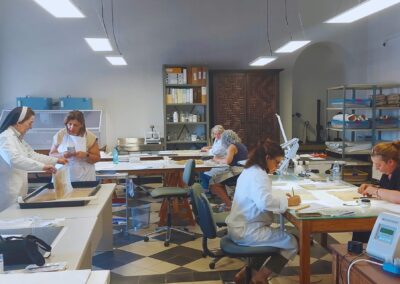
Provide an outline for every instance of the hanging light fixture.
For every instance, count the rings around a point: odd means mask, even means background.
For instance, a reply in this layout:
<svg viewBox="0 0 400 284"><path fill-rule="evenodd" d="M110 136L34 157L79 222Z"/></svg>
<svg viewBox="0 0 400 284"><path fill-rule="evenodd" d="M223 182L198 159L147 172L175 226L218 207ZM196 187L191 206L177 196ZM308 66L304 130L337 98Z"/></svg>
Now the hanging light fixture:
<svg viewBox="0 0 400 284"><path fill-rule="evenodd" d="M352 8L324 22L327 23L351 23L363 18L392 6L400 3L400 0L369 0L363 2Z"/></svg>
<svg viewBox="0 0 400 284"><path fill-rule="evenodd" d="M35 2L44 9L55 17L58 18L83 18L86 16L69 0L34 0L34 3Z"/></svg>

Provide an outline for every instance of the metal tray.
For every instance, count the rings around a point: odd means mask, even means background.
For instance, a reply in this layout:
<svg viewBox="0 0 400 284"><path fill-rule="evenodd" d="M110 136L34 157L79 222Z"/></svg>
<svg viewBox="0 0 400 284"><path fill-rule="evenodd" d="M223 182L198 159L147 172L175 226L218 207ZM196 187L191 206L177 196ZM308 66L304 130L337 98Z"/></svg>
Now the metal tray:
<svg viewBox="0 0 400 284"><path fill-rule="evenodd" d="M89 203L91 200L81 200L77 199L57 201L57 198L53 201L33 201L38 195L44 191L54 189L53 183L49 183L40 187L34 191L23 198L24 202L19 204L21 209L45 208L64 207L70 207L83 206ZM73 188L76 189L80 188L83 189L92 190L86 196L94 196L98 192L101 187L98 181L85 181L83 182L71 182Z"/></svg>

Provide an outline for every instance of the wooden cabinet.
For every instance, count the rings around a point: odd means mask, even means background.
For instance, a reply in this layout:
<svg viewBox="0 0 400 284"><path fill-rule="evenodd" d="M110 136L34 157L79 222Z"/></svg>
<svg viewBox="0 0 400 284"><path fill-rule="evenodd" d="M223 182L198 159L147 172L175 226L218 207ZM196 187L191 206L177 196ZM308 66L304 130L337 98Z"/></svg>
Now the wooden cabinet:
<svg viewBox="0 0 400 284"><path fill-rule="evenodd" d="M165 147L168 150L185 149L199 149L209 141L209 104L208 71L207 67L201 66L177 66L163 65L163 75L164 119L164 123Z"/></svg>
<svg viewBox="0 0 400 284"><path fill-rule="evenodd" d="M279 70L234 71L220 70L210 72L212 94L213 100L212 108L213 120L213 125L219 124L223 125L225 129L231 129L238 133L244 143L249 147L256 145L258 141L268 138L279 142L279 127L274 114L278 112L279 92Z"/></svg>

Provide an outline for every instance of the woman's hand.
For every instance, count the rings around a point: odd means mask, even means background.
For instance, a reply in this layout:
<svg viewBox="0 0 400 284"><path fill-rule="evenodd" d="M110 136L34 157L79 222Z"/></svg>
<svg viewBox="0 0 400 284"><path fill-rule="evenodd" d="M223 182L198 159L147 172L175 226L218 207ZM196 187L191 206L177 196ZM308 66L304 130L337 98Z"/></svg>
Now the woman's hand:
<svg viewBox="0 0 400 284"><path fill-rule="evenodd" d="M67 151L63 153L63 157L66 159L70 158L75 156L77 154L75 152L71 152Z"/></svg>
<svg viewBox="0 0 400 284"><path fill-rule="evenodd" d="M68 163L68 160L65 158L58 158L57 163L59 164L63 164L64 165Z"/></svg>
<svg viewBox="0 0 400 284"><path fill-rule="evenodd" d="M50 165L46 164L45 166L44 164L43 170L48 173L56 173L57 170L56 169L53 165Z"/></svg>
<svg viewBox="0 0 400 284"><path fill-rule="evenodd" d="M375 195L378 189L378 187L371 185L367 185L367 188L366 186L362 192L360 192L361 185L358 192L364 195L365 196L370 196Z"/></svg>
<svg viewBox="0 0 400 284"><path fill-rule="evenodd" d="M75 153L75 157L79 158L80 159L86 159L87 157L87 152L79 151Z"/></svg>
<svg viewBox="0 0 400 284"><path fill-rule="evenodd" d="M361 185L358 189L358 193L363 194L364 192L367 188L372 186L372 184L361 184Z"/></svg>
<svg viewBox="0 0 400 284"><path fill-rule="evenodd" d="M294 195L292 196L291 194L287 193L286 195L288 199L288 206L296 206L300 204L301 203L301 199L299 195Z"/></svg>

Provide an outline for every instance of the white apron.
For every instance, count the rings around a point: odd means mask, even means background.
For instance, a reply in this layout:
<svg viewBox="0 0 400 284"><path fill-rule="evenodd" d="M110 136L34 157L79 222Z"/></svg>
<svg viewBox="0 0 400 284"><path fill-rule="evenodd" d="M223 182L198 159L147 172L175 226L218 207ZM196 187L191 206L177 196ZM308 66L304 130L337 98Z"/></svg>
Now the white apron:
<svg viewBox="0 0 400 284"><path fill-rule="evenodd" d="M94 164L91 164L86 161L86 159L81 159L73 157L69 159L68 158L68 162L67 166L69 170L70 177L72 182L75 181L95 181L96 179L95 168ZM58 152L61 153L65 152L72 148L74 148L76 152L81 151L86 152L88 151L86 141L86 135L82 136L84 137L66 134L63 138L62 143L58 147Z"/></svg>

